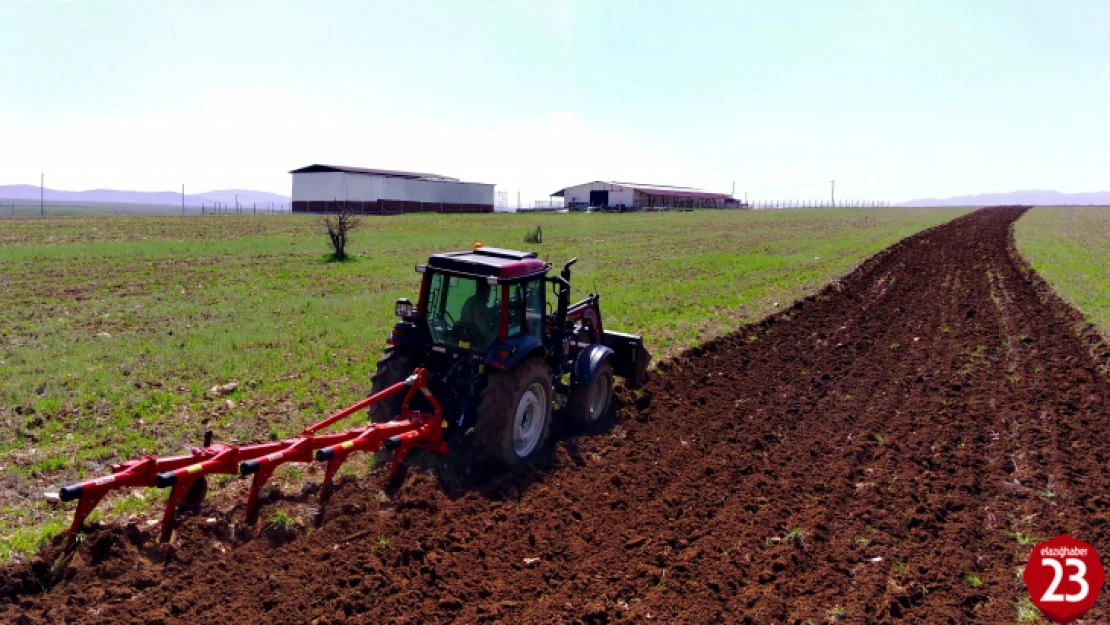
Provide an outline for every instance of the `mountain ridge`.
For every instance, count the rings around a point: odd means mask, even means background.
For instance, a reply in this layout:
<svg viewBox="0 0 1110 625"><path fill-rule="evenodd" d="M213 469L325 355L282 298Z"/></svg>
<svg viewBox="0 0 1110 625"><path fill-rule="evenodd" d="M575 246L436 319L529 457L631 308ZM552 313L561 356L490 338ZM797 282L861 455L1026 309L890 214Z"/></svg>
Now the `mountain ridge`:
<svg viewBox="0 0 1110 625"><path fill-rule="evenodd" d="M1110 206L1110 191L1078 193L1066 193L1053 190L1022 190L1009 192L960 195L946 198L926 198L894 204L899 207L962 206L1032 205L1083 205Z"/></svg>
<svg viewBox="0 0 1110 625"><path fill-rule="evenodd" d="M105 203L117 203L180 206L182 202L182 193L171 191L153 192L107 189L97 189L78 191L61 191L48 188L43 188L43 200L50 201ZM288 196L260 191L240 189L225 189L185 195L185 206L198 207L204 204L209 206L218 201L233 207L237 196L241 206L280 204L288 204L292 199ZM23 185L0 185L0 200L32 200L37 201L41 198L39 186L21 184Z"/></svg>

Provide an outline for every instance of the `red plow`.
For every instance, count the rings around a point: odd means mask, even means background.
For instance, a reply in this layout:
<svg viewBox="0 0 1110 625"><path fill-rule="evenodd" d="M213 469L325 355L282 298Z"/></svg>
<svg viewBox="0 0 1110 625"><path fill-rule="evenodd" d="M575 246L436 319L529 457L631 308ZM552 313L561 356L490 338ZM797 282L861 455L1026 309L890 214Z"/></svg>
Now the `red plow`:
<svg viewBox="0 0 1110 625"><path fill-rule="evenodd" d="M66 552L71 549L86 519L108 493L121 488L140 487L171 488L162 517L160 540L167 547L172 536L175 512L185 502L200 504L206 491L205 475L254 475L246 508L246 523L253 524L257 521L260 492L279 465L294 462L328 462L320 493L321 503L325 503L332 493L334 476L350 454L361 451L374 452L384 449L394 451L391 469L394 473L413 447L418 447L430 452L446 455L449 446L443 441L443 416L441 407L428 388L426 370L418 367L410 376L305 428L298 437L274 442L239 446L211 443L211 432L206 433L203 447L195 447L186 455L163 457L148 456L113 466L112 474L61 488L59 498L63 501L78 501L77 508L65 542ZM407 389L399 413L392 421L367 425L340 432L320 434L325 428ZM409 401L420 391L434 410L430 412L411 410Z"/></svg>

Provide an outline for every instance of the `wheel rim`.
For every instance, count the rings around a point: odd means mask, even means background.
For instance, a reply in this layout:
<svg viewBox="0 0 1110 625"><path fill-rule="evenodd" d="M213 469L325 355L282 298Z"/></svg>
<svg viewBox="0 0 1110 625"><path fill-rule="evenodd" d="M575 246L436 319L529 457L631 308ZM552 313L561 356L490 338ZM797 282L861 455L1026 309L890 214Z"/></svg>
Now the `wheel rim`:
<svg viewBox="0 0 1110 625"><path fill-rule="evenodd" d="M590 388L588 402L588 420L595 421L603 416L607 404L608 388L608 377L602 374L597 376Z"/></svg>
<svg viewBox="0 0 1110 625"><path fill-rule="evenodd" d="M536 447L541 439L545 424L547 413L544 400L546 393L541 383L534 383L521 396L514 419L513 434L513 444L515 453L522 458L528 456Z"/></svg>

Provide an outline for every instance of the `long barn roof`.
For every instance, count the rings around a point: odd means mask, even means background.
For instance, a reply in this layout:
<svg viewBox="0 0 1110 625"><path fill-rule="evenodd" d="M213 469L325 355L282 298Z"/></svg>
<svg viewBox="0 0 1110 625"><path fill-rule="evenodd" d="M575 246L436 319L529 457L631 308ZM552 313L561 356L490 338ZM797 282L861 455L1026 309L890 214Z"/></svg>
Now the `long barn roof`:
<svg viewBox="0 0 1110 625"><path fill-rule="evenodd" d="M648 195L682 197L690 197L712 199L733 199L731 195L722 193L708 192L696 188L665 185L610 181L595 181L595 183L630 188ZM551 197L565 197L565 192L570 186L554 193Z"/></svg>
<svg viewBox="0 0 1110 625"><path fill-rule="evenodd" d="M397 178L435 180L459 182L459 179L438 174L400 171L394 170L376 169L318 164L314 164L290 171L291 174L304 173L337 173L335 172L362 174Z"/></svg>

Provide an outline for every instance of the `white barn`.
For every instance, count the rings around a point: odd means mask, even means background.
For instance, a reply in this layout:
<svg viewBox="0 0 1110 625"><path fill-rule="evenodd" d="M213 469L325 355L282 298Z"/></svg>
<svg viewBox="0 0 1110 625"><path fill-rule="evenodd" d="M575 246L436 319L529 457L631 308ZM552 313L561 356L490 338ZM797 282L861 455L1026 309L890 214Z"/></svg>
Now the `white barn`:
<svg viewBox="0 0 1110 625"><path fill-rule="evenodd" d="M314 164L289 172L293 175L292 212L334 212L344 202L358 212L385 213L435 212L440 213L482 213L493 212L494 198L494 184L463 182L455 178L435 174Z"/></svg>
<svg viewBox="0 0 1110 625"><path fill-rule="evenodd" d="M563 197L564 206L572 210L584 210L590 208L605 210L624 211L676 208L739 208L741 204L728 194L708 192L695 188L624 182L602 181L595 181L562 189L552 194L552 197Z"/></svg>

